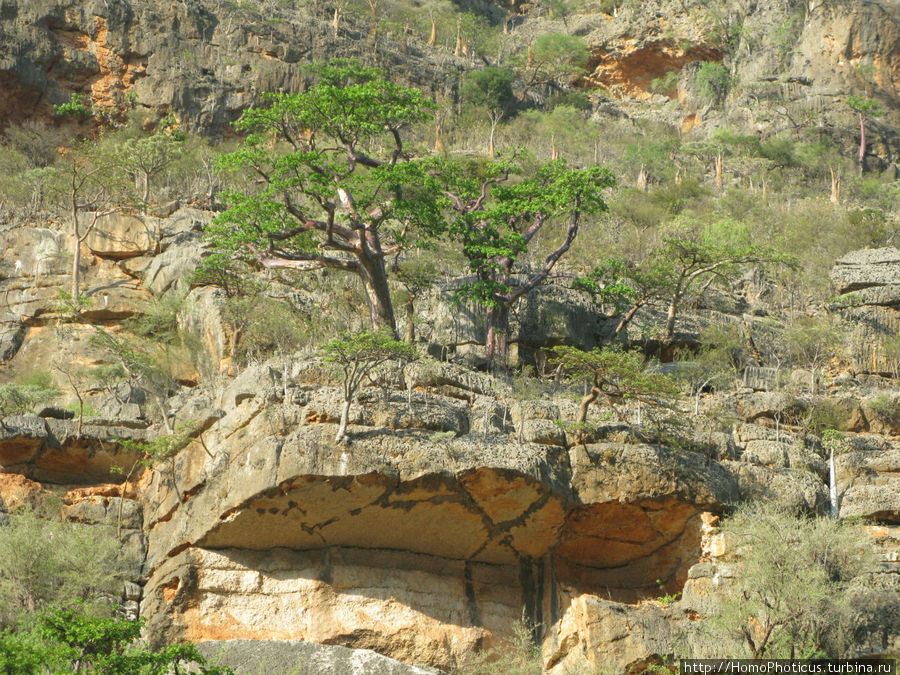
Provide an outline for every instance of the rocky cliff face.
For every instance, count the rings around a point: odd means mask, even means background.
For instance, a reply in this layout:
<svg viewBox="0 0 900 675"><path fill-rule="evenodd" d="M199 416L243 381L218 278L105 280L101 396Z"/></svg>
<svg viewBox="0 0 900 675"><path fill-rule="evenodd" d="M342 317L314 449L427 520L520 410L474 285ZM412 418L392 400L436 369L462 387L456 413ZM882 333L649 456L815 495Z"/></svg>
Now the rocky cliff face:
<svg viewBox="0 0 900 675"><path fill-rule="evenodd" d="M196 338L199 356L177 374L179 389L162 411L137 388L87 392L97 414L79 422L70 411L48 406L0 420L0 522L18 507L62 498L61 518L116 526L136 563L121 593L127 610L147 619L147 638L158 643L189 639L254 673L268 660L282 673L301 662L312 671L418 673L451 667L473 649L505 644L525 612L549 673L605 668L634 673L666 656L718 599L721 581L738 574L717 525L719 516L742 499L779 501L798 511L865 519L881 560L873 575L889 594L900 587L900 454L894 362L879 344L900 329L896 249L856 251L838 260L832 274L841 329L854 337L853 368L822 373L748 367L740 390L698 395L698 408L722 427L698 426L682 448L606 420L578 443L564 423L575 418L575 393L556 387L537 397L468 367L482 340L477 313L451 306L449 285L420 300L420 334L440 357L455 353L457 363L427 359L362 392L352 408L350 444L332 442L340 412L339 388L317 357L307 354L238 369L230 361L231 334L212 288L189 288L186 279L202 257L202 231L214 214L186 207L165 218L120 214L105 217L83 245L83 286L92 303L83 316L115 333L145 300L176 290L187 295L178 323ZM856 123L843 98L868 87L889 113L872 125L869 168L889 168L897 162L896 107L900 81L900 7L896 2L724 3L720 8L690 1L625 4L614 16L585 10L562 22L533 9L510 28L523 45L548 25L585 37L591 49L590 71L578 86L607 90L594 113L665 121L694 139L719 126L767 134L806 124L855 144ZM0 54L0 118L6 124L52 113L50 106L78 93L119 116L130 106L173 112L187 129L218 135L264 91L297 90L303 85L302 64L335 55L360 57L388 68L393 76L452 99L467 61L421 45L371 44L351 20L335 31L327 14L281 8L269 16L216 2L0 0L0 43L17 46ZM73 237L50 222L37 227L2 227L0 246L0 384L65 357L74 367L109 363L91 339L94 328L62 323L56 290L68 286ZM605 342L614 327L597 303L552 285L530 295L512 318L512 351L536 362L548 346L568 342L589 348ZM703 298L677 320L676 342L695 345L711 323L739 323L755 337L784 329L743 300L724 306ZM194 424L190 442L174 456L128 481L112 469L138 460L121 442L161 436L165 414ZM809 419L826 407L849 441L836 453L833 499L826 453L807 432ZM715 103L698 96L696 73L704 61L723 62L741 85ZM633 319L628 337L637 340L665 315L661 308L646 307ZM872 654L898 653L900 636L895 629L860 647ZM681 71L671 92L651 92L652 79ZM680 602L661 602L658 597L680 593Z"/></svg>
<svg viewBox="0 0 900 675"><path fill-rule="evenodd" d="M52 115L51 105L67 101L72 93L88 96L93 104L120 115L133 103L147 110L172 111L190 131L222 134L246 107L259 102L262 92L299 90L303 85L302 64L339 56L373 60L396 75L430 91L451 86L447 76L462 64L442 63L420 50L408 50L402 55L400 46L387 42L373 47L365 41L366 33L350 26L335 32L329 23L308 12L272 7L272 12L242 10L237 3L125 1L58 2L51 0L23 3L7 0L0 6L0 40L18 47L0 58L0 83L8 93L0 107L4 124Z"/></svg>
<svg viewBox="0 0 900 675"><path fill-rule="evenodd" d="M715 3L663 0L649 3L624 3L614 16L581 8L564 21L550 19L534 8L511 24L514 47L532 43L535 34L551 30L584 36L591 52L588 72L577 85L590 92L598 87L613 94L611 104L602 105L599 113L662 120L700 137L721 126L759 134L784 133L803 126L837 137L849 151L858 142L856 117L843 100L851 93L873 97L887 114L870 122L869 165L878 170L893 167L900 155L897 109L900 93L900 9L895 2L733 2ZM345 16L336 31L331 23L332 8L268 3L156 3L143 0L72 2L6 0L0 7L0 38L18 47L0 59L0 82L10 94L0 106L4 125L37 116L52 117L51 105L66 102L72 93L88 96L93 104L121 116L132 104L149 111L172 111L187 130L216 134L227 132L229 123L266 91L296 91L303 87L302 64L337 56L358 58L385 68L393 77L454 101L462 72L476 64L427 46L424 35L411 35L402 45L387 37L371 42L366 24ZM697 95L696 76L698 63L725 60L733 82L729 94L716 102ZM651 91L652 80L680 70L677 84L667 92Z"/></svg>
<svg viewBox="0 0 900 675"><path fill-rule="evenodd" d="M765 373L757 373L753 389L708 399L706 404L723 406L744 421L730 433L697 431L691 447L676 450L638 437L625 425L605 422L580 443L559 422L574 419L577 402L563 393L523 399L508 383L454 364L427 361L412 365L390 386L363 390L351 418L351 443L332 442L340 411L340 390L316 357L259 364L211 386L189 388L167 403L177 421L194 421L193 440L178 454L128 483L109 469L135 461L117 449L121 438L144 439L162 432L157 412L148 401L106 401L111 419L88 418L79 433L70 412L52 409L2 420L0 497L5 511L62 491L63 517L83 522L116 523L141 562L123 593L129 607L147 619L148 637L159 643L188 639L215 648L276 640L281 660L304 654L309 642L373 651L409 664L447 669L473 650L506 640L523 614L533 625L547 671L557 673L605 664L624 670L663 656L716 596L716 577L728 573L727 551L715 525L726 506L752 497L780 501L802 511L825 513L830 509L827 464L793 423L824 399L839 401L852 442L835 458L839 514L872 520L872 536L884 549L882 574L889 589L900 580L896 544L900 519L893 420L863 392L862 380L834 381L815 396L767 391ZM101 319L113 322L141 294L168 288L181 276L206 214L187 208L166 219L126 217L107 219L89 243L88 286L110 288ZM18 295L13 313L29 316L8 368L24 371L46 356L47 339L57 332L49 289L62 283L61 273L34 251L60 235L51 231L17 230L12 244L23 269L0 283ZM851 254L837 264L833 276L843 289L877 289L890 278L893 250ZM184 324L206 336L224 334L214 315L193 314ZM103 358L77 339L66 344L85 361ZM898 636L890 633L878 651L896 649ZM659 604L657 596L681 593L684 600Z"/></svg>

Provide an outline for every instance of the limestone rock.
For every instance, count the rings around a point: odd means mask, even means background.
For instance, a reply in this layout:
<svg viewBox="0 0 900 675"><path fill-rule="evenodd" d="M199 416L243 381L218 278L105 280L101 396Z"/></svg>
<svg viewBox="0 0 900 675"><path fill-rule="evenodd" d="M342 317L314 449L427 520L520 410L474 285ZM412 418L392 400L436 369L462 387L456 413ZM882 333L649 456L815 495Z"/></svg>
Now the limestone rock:
<svg viewBox="0 0 900 675"><path fill-rule="evenodd" d="M13 358L18 351L22 343L25 333L25 325L23 321L14 320L0 322L0 362L6 362Z"/></svg>
<svg viewBox="0 0 900 675"><path fill-rule="evenodd" d="M789 468L800 469L814 474L827 481L828 471L825 461L810 449L798 444L766 440L753 440L746 443L740 457L742 461L773 468Z"/></svg>
<svg viewBox="0 0 900 675"><path fill-rule="evenodd" d="M297 640L224 640L197 643L198 650L216 664L229 666L234 669L237 675L281 675L289 672L296 675L435 675L441 671L431 668L408 665L369 650L351 649L337 645L325 645Z"/></svg>
<svg viewBox="0 0 900 675"><path fill-rule="evenodd" d="M848 293L871 287L888 286L895 285L900 277L900 250L893 248L883 248L879 249L867 249L854 251L837 260L831 272L831 278L840 293ZM868 304L885 304L883 303L864 303Z"/></svg>
<svg viewBox="0 0 900 675"><path fill-rule="evenodd" d="M806 408L803 401L783 392L755 392L737 399L737 410L746 422L753 422L762 418L786 421L797 416Z"/></svg>
<svg viewBox="0 0 900 675"><path fill-rule="evenodd" d="M745 462L723 461L722 464L731 471L737 481L741 500L744 501L760 499L781 504L796 511L815 513L825 513L828 505L828 488L821 479L805 470L788 468L771 468Z"/></svg>
<svg viewBox="0 0 900 675"><path fill-rule="evenodd" d="M900 523L900 449L895 444L881 440L873 436L870 443L865 443L866 437L862 436L850 449L835 458L841 517L863 517L886 523Z"/></svg>
<svg viewBox="0 0 900 675"><path fill-rule="evenodd" d="M114 213L100 217L84 242L92 253L101 257L119 259L135 257L155 250L159 240L158 221L152 218L120 213ZM94 214L87 213L80 216L85 222L82 228L91 223Z"/></svg>

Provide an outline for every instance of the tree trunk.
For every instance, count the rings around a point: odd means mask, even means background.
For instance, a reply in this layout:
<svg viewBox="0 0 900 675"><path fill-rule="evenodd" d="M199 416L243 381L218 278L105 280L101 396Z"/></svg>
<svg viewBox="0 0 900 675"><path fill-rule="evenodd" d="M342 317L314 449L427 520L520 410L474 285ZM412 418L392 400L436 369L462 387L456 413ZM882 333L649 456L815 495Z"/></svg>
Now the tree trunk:
<svg viewBox="0 0 900 675"><path fill-rule="evenodd" d="M626 328L637 312L643 305L641 304L634 304L628 311L618 324L614 332L614 339L618 337L622 331Z"/></svg>
<svg viewBox="0 0 900 675"><path fill-rule="evenodd" d="M503 304L487 310L487 332L485 345L487 361L492 364L496 361L502 365L507 365L508 354L509 308Z"/></svg>
<svg viewBox="0 0 900 675"><path fill-rule="evenodd" d="M76 224L75 229L75 239L73 255L72 276L72 301L77 305L80 294L80 261L81 253L80 249L81 243L79 239L79 234L78 227Z"/></svg>
<svg viewBox="0 0 900 675"><path fill-rule="evenodd" d="M678 310L678 306L680 302L680 294L674 294L671 299L668 308L663 343L668 346L673 340L675 324Z"/></svg>
<svg viewBox="0 0 900 675"><path fill-rule="evenodd" d="M415 341L415 333L414 310L415 296L411 295L410 296L406 303L406 318L405 341L409 344L413 344Z"/></svg>
<svg viewBox="0 0 900 675"><path fill-rule="evenodd" d="M645 169L645 165L641 164L640 170L637 177L636 182L636 187L640 190L646 192L648 185L648 177Z"/></svg>
<svg viewBox="0 0 900 675"><path fill-rule="evenodd" d="M831 178L831 188L830 201L836 205L840 203L840 193L841 179L839 174L836 176L833 168L830 168Z"/></svg>
<svg viewBox="0 0 900 675"><path fill-rule="evenodd" d="M724 171L723 156L721 152L717 154L715 164L715 183L717 191L721 191L723 188L723 169Z"/></svg>
<svg viewBox="0 0 900 675"><path fill-rule="evenodd" d="M143 177L143 188L142 209L142 213L146 215L149 202L150 192L150 176L149 172L144 172Z"/></svg>
<svg viewBox="0 0 900 675"><path fill-rule="evenodd" d="M865 119L864 113L860 112L858 114L860 126L860 143L858 161L860 168L860 174L862 174L866 149Z"/></svg>
<svg viewBox="0 0 900 675"><path fill-rule="evenodd" d="M335 438L335 443L340 443L344 440L349 416L349 411L352 400L352 397L344 400L342 407L341 417L338 431Z"/></svg>
<svg viewBox="0 0 900 675"><path fill-rule="evenodd" d="M396 338L397 333L395 320L384 263L381 257L361 257L359 272L363 284L369 310L371 326L373 330L389 328Z"/></svg>
<svg viewBox="0 0 900 675"><path fill-rule="evenodd" d="M495 136L495 130L497 125L497 121L493 118L491 120L491 124L489 140L489 156L491 159L495 159L495 144L494 140Z"/></svg>
<svg viewBox="0 0 900 675"><path fill-rule="evenodd" d="M444 144L442 138L443 123L443 119L439 119L436 125L435 134L434 153L439 154L444 152Z"/></svg>

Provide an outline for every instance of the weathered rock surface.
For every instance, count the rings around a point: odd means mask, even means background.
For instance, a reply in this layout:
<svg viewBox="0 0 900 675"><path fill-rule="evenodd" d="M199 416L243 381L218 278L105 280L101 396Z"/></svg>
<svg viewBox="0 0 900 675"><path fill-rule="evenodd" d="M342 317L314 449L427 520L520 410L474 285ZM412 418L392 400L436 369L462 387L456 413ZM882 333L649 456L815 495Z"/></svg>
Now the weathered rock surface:
<svg viewBox="0 0 900 675"><path fill-rule="evenodd" d="M411 381L429 383L459 397L418 391L380 393L375 387L362 392L352 413L349 444L333 444L339 413L337 389L306 384L317 368L312 364L294 364L285 397L284 370L267 364L253 367L231 382L216 401L226 413L197 441L161 467L146 488L149 543L143 611L154 640L297 639L371 649L407 662L449 667L477 645L507 636L525 607L528 616L549 631L564 618L561 608L593 593L627 603L681 588L702 550L703 514L738 499L738 485L728 471L707 456L649 445L605 441L571 449L551 419L567 414L554 402L516 402L510 407L508 424L485 428L483 411L489 380L447 366L432 372L410 369ZM521 427L524 438L509 438Z"/></svg>
<svg viewBox="0 0 900 675"><path fill-rule="evenodd" d="M893 248L882 248L853 251L838 259L831 271L832 284L843 294L833 306L852 328L853 338L849 342L858 371L873 373L894 373L899 363L885 355L884 342L900 331L900 250Z"/></svg>
<svg viewBox="0 0 900 675"><path fill-rule="evenodd" d="M841 517L862 517L885 523L900 523L900 449L894 443L875 436L857 436L845 451L835 457L837 485Z"/></svg>
<svg viewBox="0 0 900 675"><path fill-rule="evenodd" d="M838 259L831 271L831 280L837 288L839 293L849 293L872 287L885 287L890 288L896 284L900 278L900 250L893 248L883 248L853 251ZM873 302L868 304L890 304Z"/></svg>
<svg viewBox="0 0 900 675"><path fill-rule="evenodd" d="M162 112L170 109L185 126L194 131L221 133L247 106L259 102L262 91L297 91L303 83L301 64L336 56L370 58L374 50L366 43L364 26L359 30L347 16L336 35L326 16L319 17L307 7L300 11L282 5L270 6L264 13L249 5L230 5L206 0L194 3L162 3L145 0L129 0L112 5L102 0L88 2L39 0L26 3L7 3L0 24L0 41L20 47L0 59L0 83L9 94L0 106L5 125L42 114L52 117L51 104L67 101L72 92L89 95L91 103L122 115L129 107L128 94L144 109ZM400 45L384 39L375 51L377 61L428 90L442 91L449 86L446 73L454 70L455 58L444 64L412 46L400 59Z"/></svg>
<svg viewBox="0 0 900 675"><path fill-rule="evenodd" d="M197 645L199 652L219 664L229 666L239 675L281 675L286 672L295 675L436 675L440 672L434 669L408 665L369 650L351 649L337 645L326 645L295 640L274 641L268 640L228 640L202 642Z"/></svg>
<svg viewBox="0 0 900 675"><path fill-rule="evenodd" d="M103 424L101 419L84 422L80 438L77 432L78 420L63 420L45 419L30 415L18 415L0 419L0 467L4 472L20 474L34 480L68 484L106 482L111 481L116 469L129 468L139 459L139 452L123 451L116 442L123 438L142 440L148 436L144 429Z"/></svg>

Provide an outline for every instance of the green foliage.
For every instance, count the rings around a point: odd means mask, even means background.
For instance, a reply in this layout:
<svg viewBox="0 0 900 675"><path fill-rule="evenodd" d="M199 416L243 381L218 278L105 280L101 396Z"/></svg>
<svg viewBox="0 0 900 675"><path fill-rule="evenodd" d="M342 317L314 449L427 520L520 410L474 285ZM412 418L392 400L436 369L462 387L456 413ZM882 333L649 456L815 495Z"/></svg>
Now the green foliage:
<svg viewBox="0 0 900 675"><path fill-rule="evenodd" d="M747 505L721 524L730 549L735 551L738 563L734 580L726 586L725 602L720 613L694 626L714 639L708 642L716 652L709 657L779 658L846 657L858 632L877 616L880 591L858 577L874 564L871 541L859 526L836 520L797 516L774 505ZM692 654L696 658L707 654Z"/></svg>
<svg viewBox="0 0 900 675"><path fill-rule="evenodd" d="M586 351L573 347L563 345L552 348L556 363L563 367L568 376L576 380L589 382L600 388L601 392L612 400L629 399L644 399L655 402L663 398L676 395L678 390L674 380L664 374L646 371L643 355L637 351L627 351L604 347Z"/></svg>
<svg viewBox="0 0 900 675"><path fill-rule="evenodd" d="M150 467L171 457L188 445L194 435L194 422L186 422L179 425L173 433L156 435L152 440L138 440L123 438L116 440L122 451L139 455L138 465Z"/></svg>
<svg viewBox="0 0 900 675"><path fill-rule="evenodd" d="M585 381L591 389L582 399L577 417L574 421L576 430L586 423L589 406L603 396L607 405L622 422L630 423L620 407L623 402L631 400L648 405L652 416L647 420L656 426L657 442L671 443L678 440L672 436L671 415L667 414L671 400L678 392L678 385L672 378L660 373L647 371L642 354L635 351L624 351L606 347L585 351L572 347L561 345L552 349L554 363L560 365L569 377L576 381ZM577 437L582 440L580 430Z"/></svg>
<svg viewBox="0 0 900 675"><path fill-rule="evenodd" d="M760 155L765 158L773 162L776 166L785 167L797 166L799 161L795 154L795 144L789 139L784 137L776 136L760 144Z"/></svg>
<svg viewBox="0 0 900 675"><path fill-rule="evenodd" d="M347 401L356 392L363 381L378 366L391 361L408 361L416 359L416 353L412 346L395 339L388 331L363 331L353 334L348 333L327 342L320 348L325 362L333 365L344 377L344 391Z"/></svg>
<svg viewBox="0 0 900 675"><path fill-rule="evenodd" d="M400 132L406 126L429 119L431 106L419 90L403 88L384 79L379 71L343 59L309 67L318 80L301 94L269 94L267 106L248 109L235 126L247 135L241 148L222 157L220 166L249 172L261 177L262 187L226 193L228 207L205 232L220 262L236 258L261 262L271 268L307 270L327 267L357 274L370 291L367 296L373 326L394 328L393 310L387 292L384 255L403 247L409 227L426 231L441 224L434 206L435 195L413 187L420 172L416 163L407 161ZM375 146L386 139L394 145L394 151L380 154Z"/></svg>
<svg viewBox="0 0 900 675"><path fill-rule="evenodd" d="M92 115L91 109L83 103L82 97L75 93L72 93L69 101L60 105L53 105L54 114L61 116L68 115L82 120L86 119Z"/></svg>
<svg viewBox="0 0 900 675"><path fill-rule="evenodd" d="M124 323L124 328L129 332L141 338L154 341L164 345L176 344L180 338L178 322L178 315L184 305L184 295L171 293L163 296L153 298L139 307L139 311L127 319Z"/></svg>
<svg viewBox="0 0 900 675"><path fill-rule="evenodd" d="M650 90L654 93L666 95L676 88L679 77L679 71L674 70L670 70L663 75L652 79L650 85Z"/></svg>
<svg viewBox="0 0 900 675"><path fill-rule="evenodd" d="M132 184L139 184L143 187L141 193L135 197L144 208L150 200L153 181L184 154L186 147L184 134L177 129L173 118L166 118L159 123L155 132L149 135L142 134L121 140L116 139L112 144L111 159L117 168L128 176Z"/></svg>
<svg viewBox="0 0 900 675"><path fill-rule="evenodd" d="M30 413L36 406L47 403L59 396L61 392L53 380L50 372L46 370L36 369L20 377L18 382L0 385L0 416Z"/></svg>
<svg viewBox="0 0 900 675"><path fill-rule="evenodd" d="M677 601L681 593L677 592L670 594L663 593L661 596L657 597L657 601L664 607L668 607ZM664 585L660 578L656 579L656 583L661 593L664 589ZM667 669L665 672L669 672Z"/></svg>
<svg viewBox="0 0 900 675"><path fill-rule="evenodd" d="M841 339L841 330L833 318L827 315L811 317L806 316L797 318L784 332L784 339L788 354L794 362L798 362L813 368L818 368L830 357L839 354Z"/></svg>
<svg viewBox="0 0 900 675"><path fill-rule="evenodd" d="M527 250L532 237L544 223L565 218L576 219L582 215L595 214L607 210L600 189L614 185L612 175L605 168L569 169L563 160L559 160L543 165L532 173L526 173L523 166L507 162L487 162L478 167L479 175L463 164L444 163L439 179L445 189L458 198L448 229L450 236L461 243L463 252L476 279L459 287L455 296L460 300L473 300L488 307L498 307L515 298L522 287L512 276L516 263ZM566 241L571 242L577 232L577 227L570 229ZM519 173L520 179L513 183L506 180L514 173ZM483 187L488 198L478 200Z"/></svg>
<svg viewBox="0 0 900 675"><path fill-rule="evenodd" d="M637 296L636 290L629 282L629 278L633 273L626 262L620 259L610 258L595 267L584 276L576 277L572 283L572 288L586 293L599 302L612 304L617 312L623 311Z"/></svg>
<svg viewBox="0 0 900 675"><path fill-rule="evenodd" d="M856 112L866 117L876 117L883 114L883 110L878 102L871 99L854 95L850 95L845 98L845 103Z"/></svg>
<svg viewBox="0 0 900 675"><path fill-rule="evenodd" d="M710 102L715 102L723 100L727 94L731 86L732 82L731 77L724 65L718 62L708 61L702 63L696 75L696 84L700 95L706 100Z"/></svg>
<svg viewBox="0 0 900 675"><path fill-rule="evenodd" d="M260 294L251 294L244 296L230 298L223 304L223 318L235 332L235 346L233 355L239 363L245 364L254 359L263 359L274 354L289 354L311 341L314 329L315 319L298 312L285 302L276 300Z"/></svg>
<svg viewBox="0 0 900 675"><path fill-rule="evenodd" d="M513 72L505 68L490 66L480 70L474 70L467 73L460 89L460 95L464 101L493 110L508 112L515 102L512 86L514 76Z"/></svg>
<svg viewBox="0 0 900 675"><path fill-rule="evenodd" d="M205 675L230 675L234 672L227 667L211 666L192 644L174 645L155 651L137 645L143 622L94 617L84 613L81 608L45 610L39 614L32 630L0 634L0 670L11 675L35 675L46 672L91 672L100 675L166 675L170 673L190 672Z"/></svg>
<svg viewBox="0 0 900 675"><path fill-rule="evenodd" d="M519 60L519 64L523 71L526 87L545 86L576 77L584 72L590 53L586 43L582 38L562 33L545 33L537 38L531 51L531 62Z"/></svg>
<svg viewBox="0 0 900 675"><path fill-rule="evenodd" d="M0 528L0 626L11 627L25 623L37 612L50 606L69 607L79 603L85 612L98 615L109 614L111 608L107 598L115 595L121 586L120 571L127 562L120 551L120 544L108 527L100 525L89 526L44 518L29 508L11 516L9 524Z"/></svg>
<svg viewBox="0 0 900 675"><path fill-rule="evenodd" d="M343 380L343 406L341 420L335 442L344 441L350 404L365 379L370 379L373 372L379 367L388 362L402 363L414 360L417 356L413 346L395 339L389 330L377 331L364 331L353 334L347 333L324 344L321 349L325 362L331 365Z"/></svg>
<svg viewBox="0 0 900 675"><path fill-rule="evenodd" d="M7 150L14 150L26 158L29 166L37 168L45 168L53 164L59 157L58 147L64 142L59 131L50 126L42 120L28 119L19 124L11 124L6 131L6 141L4 145Z"/></svg>
<svg viewBox="0 0 900 675"><path fill-rule="evenodd" d="M582 91L563 91L555 94L548 99L548 106L552 111L558 107L562 106L582 112L590 111L592 107L592 103L590 97Z"/></svg>

